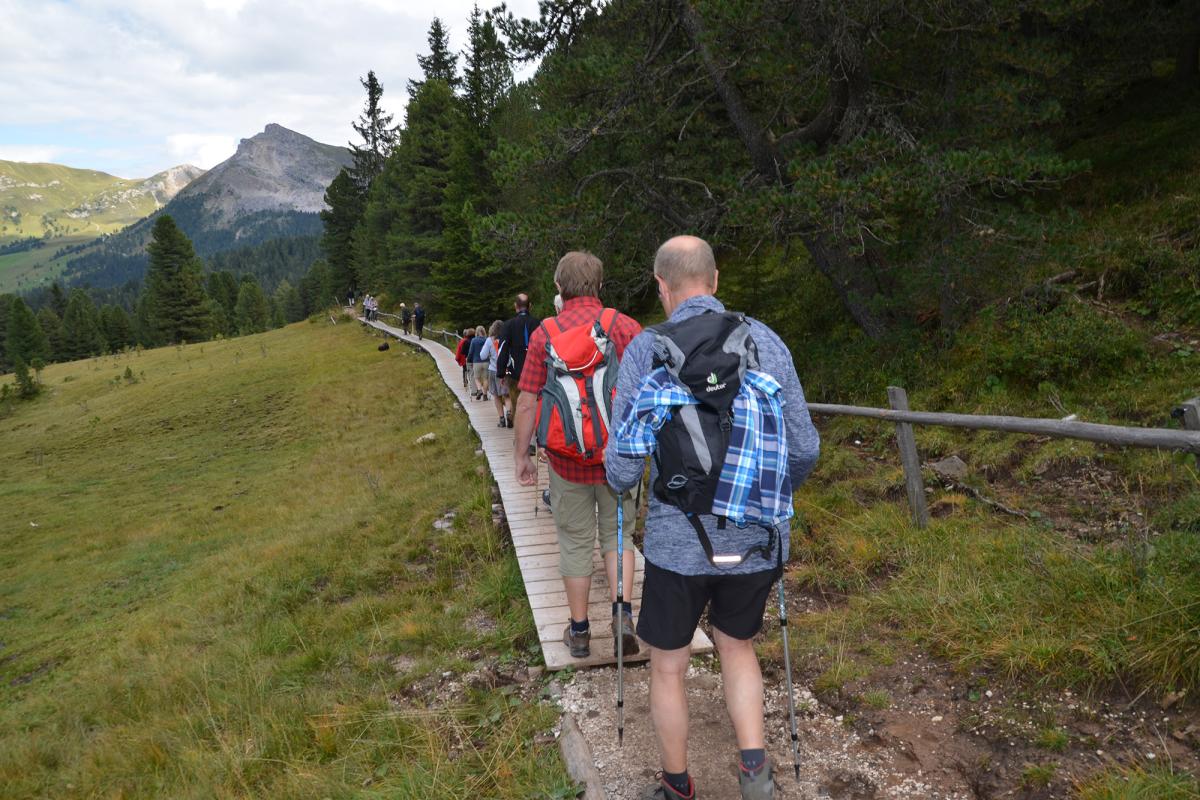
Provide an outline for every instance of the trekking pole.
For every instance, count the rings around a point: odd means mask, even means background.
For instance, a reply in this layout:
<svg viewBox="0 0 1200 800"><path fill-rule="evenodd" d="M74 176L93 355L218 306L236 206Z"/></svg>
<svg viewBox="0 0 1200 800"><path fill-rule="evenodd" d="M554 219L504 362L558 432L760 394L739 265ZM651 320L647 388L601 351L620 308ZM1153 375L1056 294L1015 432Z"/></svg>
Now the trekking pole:
<svg viewBox="0 0 1200 800"><path fill-rule="evenodd" d="M778 593L779 613L783 642L786 679L788 694L788 706L790 722L790 732L795 774L798 782L800 771L798 745L798 739L794 692L790 662L790 653L784 583L784 576L781 572L778 584ZM783 544L781 540L778 547L782 548Z"/></svg>
<svg viewBox="0 0 1200 800"><path fill-rule="evenodd" d="M618 672L617 681L617 716L618 746L623 746L624 715L623 684L623 628L624 624L623 597L623 505L621 493L617 494L617 593L618 623L616 633L616 648Z"/></svg>

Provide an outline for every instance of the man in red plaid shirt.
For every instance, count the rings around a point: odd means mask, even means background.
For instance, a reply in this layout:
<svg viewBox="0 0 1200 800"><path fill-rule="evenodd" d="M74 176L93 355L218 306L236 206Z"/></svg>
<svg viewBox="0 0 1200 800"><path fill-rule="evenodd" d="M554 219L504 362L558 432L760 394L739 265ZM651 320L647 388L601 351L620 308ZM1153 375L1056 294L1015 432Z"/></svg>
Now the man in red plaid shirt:
<svg viewBox="0 0 1200 800"><path fill-rule="evenodd" d="M588 618L588 601L592 571L592 553L598 536L605 564L613 607L613 636L622 635L625 655L637 652L638 648L629 601L619 608L616 602L617 494L607 485L604 464L589 466L547 451L550 467L550 500L559 540L560 563L571 619L562 638L573 657L580 658L590 655L590 624ZM520 394L516 411L514 457L518 482L527 486L536 484L536 468L529 451L535 425L536 403L547 378L546 351L549 335L544 323L531 336L519 383ZM598 298L602 282L602 262L588 252L573 251L566 254L557 265L554 282L565 303L561 312L554 318L562 331L600 319L604 307ZM627 344L641 332L641 326L629 316L617 314L607 332L620 358ZM633 596L634 555L631 547L624 552L625 597ZM625 519L632 525L636 511L629 495L623 497Z"/></svg>

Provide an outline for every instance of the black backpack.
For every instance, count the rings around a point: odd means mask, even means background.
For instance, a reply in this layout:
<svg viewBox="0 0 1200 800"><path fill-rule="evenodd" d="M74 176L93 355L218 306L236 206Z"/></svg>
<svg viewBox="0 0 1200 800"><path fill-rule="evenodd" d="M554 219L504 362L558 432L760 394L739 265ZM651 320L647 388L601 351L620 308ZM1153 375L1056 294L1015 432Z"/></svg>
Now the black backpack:
<svg viewBox="0 0 1200 800"><path fill-rule="evenodd" d="M677 322L668 322L649 328L654 333L653 368L664 367L700 402L680 407L658 432L655 459L658 473L653 489L659 500L682 510L696 530L709 561L718 567L738 564L756 550L768 559L777 535L773 528L766 548L757 547L741 555L715 555L710 540L698 516L713 514L713 504L732 429L734 402L747 370L759 368L758 355L746 318L740 313L711 311ZM718 528L725 528L726 518L718 516Z"/></svg>

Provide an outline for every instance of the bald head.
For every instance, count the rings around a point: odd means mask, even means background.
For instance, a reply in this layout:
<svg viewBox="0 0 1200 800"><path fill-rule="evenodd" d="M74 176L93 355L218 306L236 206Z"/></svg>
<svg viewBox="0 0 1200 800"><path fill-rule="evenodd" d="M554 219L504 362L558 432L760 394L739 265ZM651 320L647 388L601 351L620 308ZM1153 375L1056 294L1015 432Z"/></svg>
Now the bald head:
<svg viewBox="0 0 1200 800"><path fill-rule="evenodd" d="M528 294L523 292L517 294L515 299L514 306L517 311L528 310L530 303Z"/></svg>
<svg viewBox="0 0 1200 800"><path fill-rule="evenodd" d="M715 289L717 272L713 251L707 242L697 237L684 235L671 238L658 249L654 263L654 274L661 279L672 292L681 292L685 290L702 290L709 293Z"/></svg>

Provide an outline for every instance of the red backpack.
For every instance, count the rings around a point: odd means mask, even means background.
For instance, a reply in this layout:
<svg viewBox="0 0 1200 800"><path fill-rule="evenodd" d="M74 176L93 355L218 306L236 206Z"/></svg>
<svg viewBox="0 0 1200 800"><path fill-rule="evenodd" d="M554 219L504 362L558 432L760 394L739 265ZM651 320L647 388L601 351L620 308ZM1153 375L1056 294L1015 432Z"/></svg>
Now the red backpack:
<svg viewBox="0 0 1200 800"><path fill-rule="evenodd" d="M616 388L618 359L616 347L608 334L619 312L605 307L599 319L564 330L555 317L544 320L549 339L546 348L546 382L539 394L536 428L537 444L551 453L590 466L601 465L608 434L610 413Z"/></svg>

